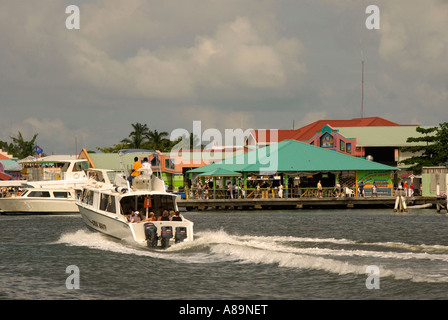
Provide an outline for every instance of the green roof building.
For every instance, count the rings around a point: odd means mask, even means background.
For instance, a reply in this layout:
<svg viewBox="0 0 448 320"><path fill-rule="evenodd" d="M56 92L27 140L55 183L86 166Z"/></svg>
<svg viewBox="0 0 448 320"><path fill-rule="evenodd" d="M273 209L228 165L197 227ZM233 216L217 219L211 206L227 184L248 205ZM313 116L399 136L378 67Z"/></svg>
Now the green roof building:
<svg viewBox="0 0 448 320"><path fill-rule="evenodd" d="M258 183L262 180L272 180L273 186L281 184L290 189L299 188L315 188L319 179L324 187L333 188L338 181L342 186L356 190L362 182L367 193L375 182L379 195L391 195L393 191L393 173L397 168L311 145L295 140L284 140L284 141L251 151L241 155L188 171L192 179L194 174L205 173L221 168L232 171L241 173L244 187L254 187L253 182Z"/></svg>

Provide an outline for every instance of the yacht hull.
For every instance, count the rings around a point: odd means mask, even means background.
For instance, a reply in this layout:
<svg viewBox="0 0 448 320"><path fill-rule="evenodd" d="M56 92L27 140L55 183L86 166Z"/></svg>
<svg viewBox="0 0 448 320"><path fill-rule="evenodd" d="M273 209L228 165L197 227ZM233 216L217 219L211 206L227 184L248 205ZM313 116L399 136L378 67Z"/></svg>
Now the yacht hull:
<svg viewBox="0 0 448 320"><path fill-rule="evenodd" d="M72 213L79 213L79 210L76 204L74 199L47 199L29 198L25 199L20 197L14 197L10 198L0 198L0 213L11 215L16 214L49 214Z"/></svg>

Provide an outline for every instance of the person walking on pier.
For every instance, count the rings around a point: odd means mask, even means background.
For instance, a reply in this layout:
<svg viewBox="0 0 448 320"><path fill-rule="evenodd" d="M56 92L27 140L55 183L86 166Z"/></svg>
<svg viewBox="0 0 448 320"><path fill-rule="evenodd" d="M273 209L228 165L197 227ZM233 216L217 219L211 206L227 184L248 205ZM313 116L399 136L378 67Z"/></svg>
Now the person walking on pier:
<svg viewBox="0 0 448 320"><path fill-rule="evenodd" d="M322 196L323 192L321 181L320 179L317 184L317 189L319 198L320 198L324 197Z"/></svg>
<svg viewBox="0 0 448 320"><path fill-rule="evenodd" d="M375 197L373 196L377 197L377 187L375 181L372 186L372 197Z"/></svg>

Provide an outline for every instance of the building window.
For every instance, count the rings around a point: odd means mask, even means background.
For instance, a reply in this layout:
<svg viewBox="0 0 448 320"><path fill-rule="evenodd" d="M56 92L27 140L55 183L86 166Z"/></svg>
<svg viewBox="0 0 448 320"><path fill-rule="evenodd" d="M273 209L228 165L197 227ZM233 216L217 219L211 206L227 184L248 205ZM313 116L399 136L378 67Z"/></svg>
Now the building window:
<svg viewBox="0 0 448 320"><path fill-rule="evenodd" d="M327 148L332 148L334 145L333 138L332 134L331 136L328 132L321 136L320 141L320 147Z"/></svg>
<svg viewBox="0 0 448 320"><path fill-rule="evenodd" d="M341 139L340 144L340 151L345 151L345 141L342 141Z"/></svg>
<svg viewBox="0 0 448 320"><path fill-rule="evenodd" d="M351 153L351 143L347 143L346 146L346 151L347 153Z"/></svg>

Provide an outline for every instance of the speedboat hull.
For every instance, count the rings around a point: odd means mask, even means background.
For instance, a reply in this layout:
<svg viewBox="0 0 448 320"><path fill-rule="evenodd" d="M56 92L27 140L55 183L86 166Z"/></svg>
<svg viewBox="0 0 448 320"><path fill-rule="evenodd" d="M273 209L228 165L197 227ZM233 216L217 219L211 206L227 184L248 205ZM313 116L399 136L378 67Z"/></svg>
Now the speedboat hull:
<svg viewBox="0 0 448 320"><path fill-rule="evenodd" d="M89 229L102 233L117 239L124 240L129 239L134 241L141 245L150 246L147 232L145 231L148 224L151 224L155 226L157 231L157 242L154 246L161 246L163 237L164 237L163 230L167 227L171 227L172 233L172 237L169 238L169 244L172 244L176 242L176 230L184 230L185 234L182 241L193 241L193 222L185 219L182 221L151 221L134 223L130 223L122 220L119 215L114 216L109 214L105 214L80 205L79 206L79 211L85 224L86 224Z"/></svg>

